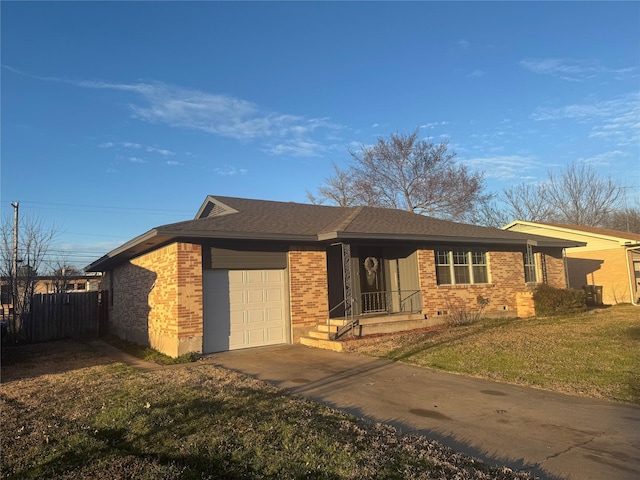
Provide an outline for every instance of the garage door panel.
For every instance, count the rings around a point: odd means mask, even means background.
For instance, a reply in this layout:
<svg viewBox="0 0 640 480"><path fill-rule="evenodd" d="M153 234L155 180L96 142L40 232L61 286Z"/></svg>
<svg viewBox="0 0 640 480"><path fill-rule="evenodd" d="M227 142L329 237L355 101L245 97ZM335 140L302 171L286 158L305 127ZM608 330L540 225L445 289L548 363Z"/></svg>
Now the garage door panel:
<svg viewBox="0 0 640 480"><path fill-rule="evenodd" d="M246 291L246 303L252 304L253 303L257 303L262 304L265 300L265 292L261 289L254 287L251 289Z"/></svg>
<svg viewBox="0 0 640 480"><path fill-rule="evenodd" d="M271 328L267 330L269 338L272 341L277 341L284 342L285 340L284 332L281 328L277 327L278 328Z"/></svg>
<svg viewBox="0 0 640 480"><path fill-rule="evenodd" d="M266 301L269 302L282 302L283 296L283 294L282 289L275 289L271 288L267 290L265 290Z"/></svg>
<svg viewBox="0 0 640 480"><path fill-rule="evenodd" d="M284 319L283 311L280 309L275 308L271 308L266 310L267 321L272 323L275 322L282 322Z"/></svg>
<svg viewBox="0 0 640 480"><path fill-rule="evenodd" d="M217 351L283 343L287 341L288 319L286 312L285 270L207 270L205 274L206 307L205 318L205 334L204 345L205 351Z"/></svg>
<svg viewBox="0 0 640 480"><path fill-rule="evenodd" d="M253 310L248 310L245 316L246 322L250 324L258 324L262 325L266 322L267 318L266 319L265 311L261 309L259 310L255 309Z"/></svg>
<svg viewBox="0 0 640 480"><path fill-rule="evenodd" d="M264 275L263 271L259 270L248 270L250 271L245 271L245 283L248 284L263 284L264 282Z"/></svg>
<svg viewBox="0 0 640 480"><path fill-rule="evenodd" d="M240 270L220 270L228 273L228 277L230 286L233 285L245 283L243 281L244 276L244 272Z"/></svg>
<svg viewBox="0 0 640 480"><path fill-rule="evenodd" d="M241 326L245 324L245 316L244 311L232 311L230 315L230 324L233 325L237 325Z"/></svg>

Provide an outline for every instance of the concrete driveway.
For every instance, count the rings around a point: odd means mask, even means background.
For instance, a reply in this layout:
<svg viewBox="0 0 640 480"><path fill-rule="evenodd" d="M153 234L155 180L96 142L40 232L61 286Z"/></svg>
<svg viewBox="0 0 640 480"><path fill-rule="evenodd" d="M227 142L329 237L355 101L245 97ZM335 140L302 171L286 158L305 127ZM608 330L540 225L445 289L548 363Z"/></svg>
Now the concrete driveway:
<svg viewBox="0 0 640 480"><path fill-rule="evenodd" d="M437 440L459 452L474 456L490 464L505 465L518 470L524 470L544 478L636 480L640 478L640 407L560 394L439 372L387 361L328 351L297 345L285 345L241 350L208 355L206 362L251 375L286 389L294 393L368 419L394 425L404 432L418 434Z"/></svg>

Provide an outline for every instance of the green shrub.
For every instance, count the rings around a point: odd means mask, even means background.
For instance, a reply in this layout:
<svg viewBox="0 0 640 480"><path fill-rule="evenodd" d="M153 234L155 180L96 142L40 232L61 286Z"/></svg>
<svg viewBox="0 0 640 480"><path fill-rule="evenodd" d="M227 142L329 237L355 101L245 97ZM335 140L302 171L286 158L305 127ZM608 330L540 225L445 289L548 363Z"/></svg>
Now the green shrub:
<svg viewBox="0 0 640 480"><path fill-rule="evenodd" d="M533 298L535 305L536 315L541 316L547 316L560 315L581 312L587 310L586 301L586 297L584 291L575 289L563 289L557 288L544 284L540 284L534 289Z"/></svg>

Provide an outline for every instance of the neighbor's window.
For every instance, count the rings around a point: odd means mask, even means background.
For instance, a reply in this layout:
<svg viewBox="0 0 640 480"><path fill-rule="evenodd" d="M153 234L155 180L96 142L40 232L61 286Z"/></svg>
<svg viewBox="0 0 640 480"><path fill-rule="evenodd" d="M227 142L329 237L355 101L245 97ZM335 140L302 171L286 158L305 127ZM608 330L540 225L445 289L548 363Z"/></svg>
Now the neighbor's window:
<svg viewBox="0 0 640 480"><path fill-rule="evenodd" d="M0 299L0 303L3 305L7 305L11 303L11 290L10 285L1 285Z"/></svg>
<svg viewBox="0 0 640 480"><path fill-rule="evenodd" d="M524 252L524 261L525 283L537 283L537 271L535 258L535 254L530 250L526 251L528 252Z"/></svg>
<svg viewBox="0 0 640 480"><path fill-rule="evenodd" d="M436 272L438 284L442 285L451 284L468 284L489 283L488 273L487 254L483 251L453 250L438 250L436 253Z"/></svg>

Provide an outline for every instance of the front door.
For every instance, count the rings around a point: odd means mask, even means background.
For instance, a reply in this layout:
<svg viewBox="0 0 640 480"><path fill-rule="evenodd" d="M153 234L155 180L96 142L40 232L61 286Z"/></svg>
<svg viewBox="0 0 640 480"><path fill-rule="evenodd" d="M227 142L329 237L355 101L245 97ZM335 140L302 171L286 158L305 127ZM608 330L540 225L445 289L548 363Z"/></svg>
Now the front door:
<svg viewBox="0 0 640 480"><path fill-rule="evenodd" d="M383 275L383 259L380 251L367 249L360 249L360 282L362 309L362 313L368 313L385 312L387 309L387 302L385 294L385 285Z"/></svg>

